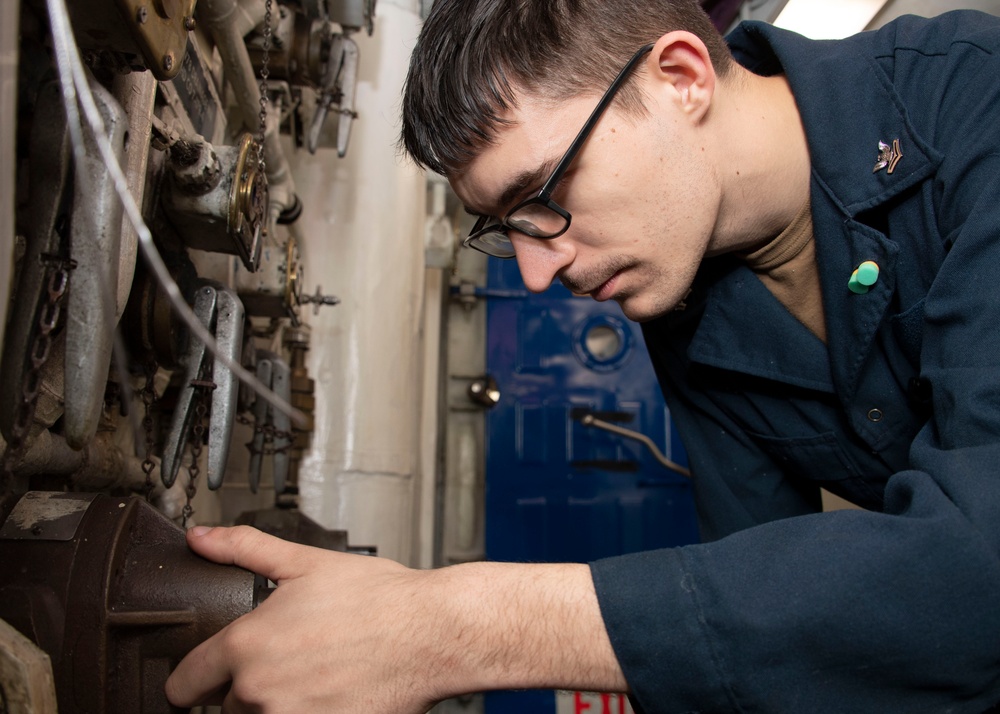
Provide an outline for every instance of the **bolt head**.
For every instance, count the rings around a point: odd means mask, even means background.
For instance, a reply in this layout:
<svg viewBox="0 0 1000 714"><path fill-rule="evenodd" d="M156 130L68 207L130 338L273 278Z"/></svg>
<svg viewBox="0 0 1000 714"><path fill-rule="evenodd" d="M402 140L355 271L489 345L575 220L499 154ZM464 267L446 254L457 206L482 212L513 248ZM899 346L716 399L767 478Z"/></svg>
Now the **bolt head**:
<svg viewBox="0 0 1000 714"><path fill-rule="evenodd" d="M184 27L187 31L191 31L195 30L196 26L195 18L192 16L186 16L183 20Z"/></svg>
<svg viewBox="0 0 1000 714"><path fill-rule="evenodd" d="M174 65L174 58L173 53L168 52L163 56L162 61L162 65L164 70L168 72L172 70Z"/></svg>

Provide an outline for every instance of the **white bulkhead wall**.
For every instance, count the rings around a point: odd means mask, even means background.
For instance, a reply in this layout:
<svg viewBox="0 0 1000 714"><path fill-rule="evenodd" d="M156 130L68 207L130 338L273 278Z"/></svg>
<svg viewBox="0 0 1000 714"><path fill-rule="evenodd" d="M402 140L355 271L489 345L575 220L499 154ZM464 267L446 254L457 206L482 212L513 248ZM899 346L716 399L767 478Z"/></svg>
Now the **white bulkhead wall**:
<svg viewBox="0 0 1000 714"><path fill-rule="evenodd" d="M311 377L316 380L316 413L312 447L303 462L299 479L302 511L325 527L348 530L351 545L375 545L379 555L414 565L415 499L419 498L420 416L423 349L421 329L424 297L425 175L397 152L401 92L411 52L421 25L417 0L377 0L375 34L355 33L361 55L355 107L357 112L346 157L338 160L335 149L320 149L314 157L300 149L292 156L294 179L305 208L299 222L305 293L313 292L318 284L342 303L304 316L313 328L308 363ZM330 113L327 130L335 130L337 115Z"/></svg>

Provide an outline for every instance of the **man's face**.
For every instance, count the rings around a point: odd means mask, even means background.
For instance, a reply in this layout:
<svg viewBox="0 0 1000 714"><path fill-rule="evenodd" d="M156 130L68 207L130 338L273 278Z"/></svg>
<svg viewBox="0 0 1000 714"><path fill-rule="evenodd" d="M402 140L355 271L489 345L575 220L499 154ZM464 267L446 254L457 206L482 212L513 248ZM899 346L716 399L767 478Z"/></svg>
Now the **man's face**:
<svg viewBox="0 0 1000 714"><path fill-rule="evenodd" d="M525 284L532 292L544 291L556 278L575 293L590 295L600 301L614 298L628 318L642 322L664 314L684 298L715 230L720 198L719 185L701 142L708 140L688 121L668 94L646 96L647 116L626 118L613 104L602 117L551 198L573 215L568 231L555 239L532 238L512 230L509 234ZM596 104L596 97L579 97L555 103L524 95L518 108L508 116L515 124L501 130L494 144L483 150L465 171L451 179L452 187L473 213L503 216L518 202L534 194L551 173Z"/></svg>

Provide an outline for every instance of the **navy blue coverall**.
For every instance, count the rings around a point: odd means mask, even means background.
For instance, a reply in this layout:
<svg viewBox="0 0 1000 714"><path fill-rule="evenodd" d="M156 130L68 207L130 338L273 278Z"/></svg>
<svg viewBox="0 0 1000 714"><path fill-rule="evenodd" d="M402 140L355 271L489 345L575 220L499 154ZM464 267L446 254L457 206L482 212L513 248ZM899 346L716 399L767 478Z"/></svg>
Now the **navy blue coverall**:
<svg viewBox="0 0 1000 714"><path fill-rule="evenodd" d="M843 41L812 41L761 23L744 23L728 39L738 61L758 75L786 74L802 117L811 157L811 204L828 341L825 345L793 317L742 262L726 255L704 261L685 307L644 325L646 341L673 416L690 456L704 543L591 563L603 617L638 711L807 713L982 712L1000 700L1000 18L963 10L933 20L910 17ZM878 280L865 295L848 290L850 275L865 260L880 266ZM820 485L868 509L820 513ZM875 170L881 143L898 149L896 165Z"/></svg>

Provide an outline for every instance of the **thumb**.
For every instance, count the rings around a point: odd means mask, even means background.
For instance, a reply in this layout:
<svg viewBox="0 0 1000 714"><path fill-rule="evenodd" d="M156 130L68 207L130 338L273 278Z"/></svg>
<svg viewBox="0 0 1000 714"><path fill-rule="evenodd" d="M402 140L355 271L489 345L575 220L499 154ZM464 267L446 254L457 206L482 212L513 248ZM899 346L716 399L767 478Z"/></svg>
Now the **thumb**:
<svg viewBox="0 0 1000 714"><path fill-rule="evenodd" d="M262 575L279 584L281 580L297 577L302 572L301 563L303 554L310 550L307 546L298 545L264 533L249 526L208 528L196 527L186 532L188 546L200 556L220 564L232 564Z"/></svg>

